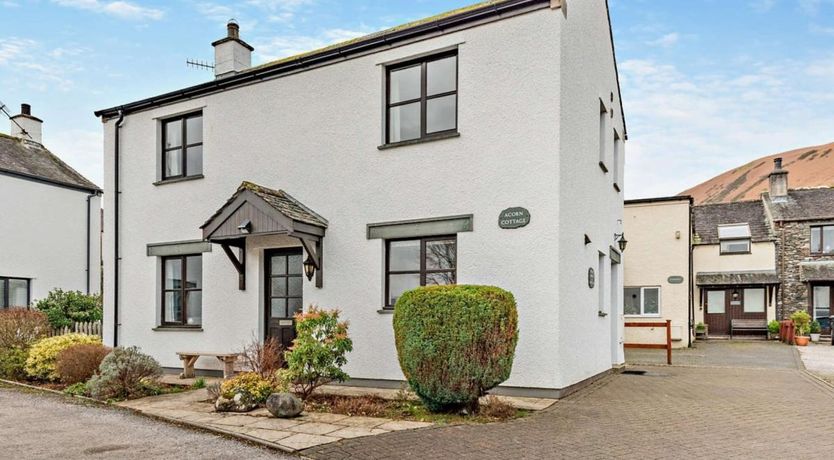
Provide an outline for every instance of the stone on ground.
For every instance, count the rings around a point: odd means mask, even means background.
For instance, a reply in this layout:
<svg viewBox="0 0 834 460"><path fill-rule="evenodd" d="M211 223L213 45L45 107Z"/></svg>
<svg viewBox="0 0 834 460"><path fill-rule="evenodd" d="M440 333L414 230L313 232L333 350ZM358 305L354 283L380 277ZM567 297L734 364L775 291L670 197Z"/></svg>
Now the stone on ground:
<svg viewBox="0 0 834 460"><path fill-rule="evenodd" d="M297 397L290 393L272 393L267 400L266 407L273 416L280 418L289 418L298 416L303 411L304 407L303 402Z"/></svg>

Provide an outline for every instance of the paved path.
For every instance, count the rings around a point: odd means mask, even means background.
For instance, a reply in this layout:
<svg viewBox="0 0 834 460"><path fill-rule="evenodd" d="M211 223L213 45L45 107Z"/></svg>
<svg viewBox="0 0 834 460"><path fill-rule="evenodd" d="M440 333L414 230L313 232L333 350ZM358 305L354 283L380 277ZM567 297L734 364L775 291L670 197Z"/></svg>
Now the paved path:
<svg viewBox="0 0 834 460"><path fill-rule="evenodd" d="M24 391L0 385L0 458L17 459L73 459L82 458L135 459L178 458L225 459L230 458L255 459L295 458L207 433L189 430L116 409L75 403L59 396Z"/></svg>
<svg viewBox="0 0 834 460"><path fill-rule="evenodd" d="M806 369L821 378L833 384L834 384L834 347L828 342L816 344L812 343L805 347L797 347L800 353L801 357Z"/></svg>
<svg viewBox="0 0 834 460"><path fill-rule="evenodd" d="M834 448L834 410L822 410L834 407L834 389L807 375L798 365L795 352L790 346L763 342L752 346L742 345L737 358L725 357L735 349L736 343L726 343L700 349L705 367L631 366L629 370L646 370L644 375L621 374L607 378L535 415L511 422L477 426L440 427L343 441L302 452L313 458L471 458L475 459L546 458L781 458L795 457L829 459Z"/></svg>

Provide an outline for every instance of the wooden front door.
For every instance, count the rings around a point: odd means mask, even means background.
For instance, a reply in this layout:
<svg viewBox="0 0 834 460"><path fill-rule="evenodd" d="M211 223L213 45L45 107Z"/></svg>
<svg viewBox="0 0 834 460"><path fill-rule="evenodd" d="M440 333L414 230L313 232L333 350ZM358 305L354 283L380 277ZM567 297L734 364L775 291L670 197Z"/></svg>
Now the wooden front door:
<svg viewBox="0 0 834 460"><path fill-rule="evenodd" d="M267 250L265 254L265 265L266 305L265 312L266 316L265 329L267 337L275 337L286 350L290 347L295 336L295 313L302 310L303 301L302 290L302 276L303 272L301 248Z"/></svg>
<svg viewBox="0 0 834 460"><path fill-rule="evenodd" d="M727 312L729 308L729 301L726 289L708 289L706 293L705 318L705 322L708 326L709 334L721 335L729 333L729 322Z"/></svg>
<svg viewBox="0 0 834 460"><path fill-rule="evenodd" d="M815 284L811 285L811 312L812 318L818 321L821 325L822 333L827 334L831 333L831 329L830 316L834 315L834 283L829 284Z"/></svg>

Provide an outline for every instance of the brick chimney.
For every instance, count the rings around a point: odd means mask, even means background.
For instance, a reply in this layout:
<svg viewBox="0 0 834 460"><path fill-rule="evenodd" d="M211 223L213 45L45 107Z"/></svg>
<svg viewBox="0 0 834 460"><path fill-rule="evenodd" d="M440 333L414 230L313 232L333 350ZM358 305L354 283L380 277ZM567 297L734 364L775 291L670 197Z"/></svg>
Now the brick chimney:
<svg viewBox="0 0 834 460"><path fill-rule="evenodd" d="M777 202L787 200L788 192L788 171L782 168L782 158L774 158L774 170L769 175L769 194L772 201Z"/></svg>
<svg viewBox="0 0 834 460"><path fill-rule="evenodd" d="M215 78L221 78L237 74L251 67L251 53L255 49L240 38L238 23L233 19L227 23L227 36L212 43L215 51Z"/></svg>
<svg viewBox="0 0 834 460"><path fill-rule="evenodd" d="M42 120L31 115L31 105L24 103L21 106L21 113L11 117L10 132L12 136L33 141L38 143L42 143Z"/></svg>

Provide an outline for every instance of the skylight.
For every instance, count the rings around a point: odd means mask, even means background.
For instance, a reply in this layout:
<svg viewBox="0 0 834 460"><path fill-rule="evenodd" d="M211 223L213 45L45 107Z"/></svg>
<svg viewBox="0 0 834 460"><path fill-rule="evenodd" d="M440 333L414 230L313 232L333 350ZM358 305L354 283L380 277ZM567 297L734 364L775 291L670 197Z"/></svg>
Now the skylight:
<svg viewBox="0 0 834 460"><path fill-rule="evenodd" d="M745 224L740 224L724 225L718 226L718 231L719 239L726 239L749 238L751 237L750 229L749 224L743 223Z"/></svg>

